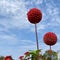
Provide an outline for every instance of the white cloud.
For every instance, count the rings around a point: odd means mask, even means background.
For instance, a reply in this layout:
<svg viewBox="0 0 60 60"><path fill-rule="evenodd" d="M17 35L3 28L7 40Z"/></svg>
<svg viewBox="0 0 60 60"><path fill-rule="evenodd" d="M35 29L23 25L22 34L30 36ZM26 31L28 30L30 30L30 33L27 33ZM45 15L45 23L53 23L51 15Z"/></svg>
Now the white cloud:
<svg viewBox="0 0 60 60"><path fill-rule="evenodd" d="M37 31L40 32L38 31L43 30L47 27L43 24L37 24ZM35 32L35 25L33 26L32 24L31 31L31 32Z"/></svg>
<svg viewBox="0 0 60 60"><path fill-rule="evenodd" d="M33 5L31 6L35 5L38 5L43 3L43 0L32 0L28 1L25 1L25 4L28 5Z"/></svg>
<svg viewBox="0 0 60 60"><path fill-rule="evenodd" d="M35 47L35 42L32 41L30 40L20 40L20 41L16 40L15 38L12 38L12 37L4 37L4 39L9 39L9 41L7 40L4 41L4 44L6 42L7 46L2 46L2 47L0 47L0 51L2 51L0 54L4 56L11 55L14 59L18 59L20 55L21 56L21 55L24 55L25 52L29 51L29 50L35 50L37 48ZM18 41L18 43L19 45L16 47L16 45L15 45L17 42ZM3 52L2 50L4 50ZM0 42L2 43L1 41ZM15 39L13 40L13 39ZM10 39L9 39L10 38ZM16 42L15 42L16 41ZM0 45L1 46L1 45ZM10 45L11 45L11 46ZM14 46L13 45L14 45ZM8 47L7 47L8 46Z"/></svg>
<svg viewBox="0 0 60 60"><path fill-rule="evenodd" d="M23 7L24 9L25 7L22 1L18 2L19 1L13 1L5 0L1 0L0 2L0 6L1 10L0 8L2 14L3 12L7 14L11 13L15 15L16 15L16 12L18 16L19 14L18 13L19 9L21 11L23 11Z"/></svg>
<svg viewBox="0 0 60 60"><path fill-rule="evenodd" d="M43 30L46 28L46 25L42 24L40 24L37 29L38 31Z"/></svg>
<svg viewBox="0 0 60 60"><path fill-rule="evenodd" d="M60 46L59 48L60 44L60 42L57 42L53 47L52 45L52 49L57 52L59 49L60 51Z"/></svg>
<svg viewBox="0 0 60 60"><path fill-rule="evenodd" d="M7 46L13 45L12 46L17 44L18 42L18 41L15 35L11 34L13 35L1 34L0 37L0 44L1 46L5 46L7 43Z"/></svg>
<svg viewBox="0 0 60 60"><path fill-rule="evenodd" d="M39 5L37 4L42 4L43 2L43 0L36 0L36 4Z"/></svg>
<svg viewBox="0 0 60 60"><path fill-rule="evenodd" d="M26 16L27 12L25 11L27 11L23 1L17 2L19 1L13 1L5 0L1 0L0 4L1 2L0 7L0 14L1 12L0 16L2 16L2 17L0 20L2 22L2 24L1 22L0 24L4 25L4 26L8 28L12 28L17 27L18 28L22 28L27 27L26 28L30 25L26 22L28 22L26 18L28 18ZM3 22L1 20L3 18L4 18L3 20ZM3 17L5 17L7 18L5 18ZM3 14L4 15L2 15L2 14ZM24 26L25 27L23 27L23 26Z"/></svg>
<svg viewBox="0 0 60 60"><path fill-rule="evenodd" d="M40 24L42 24L43 26L41 26L43 28L44 25L44 29L41 30L44 30L50 28L53 29L54 27L59 27L60 24L60 17L59 17L60 12L59 12L59 8L57 7L53 1L50 2L49 0L48 1L46 0L44 2L45 3L45 6L44 7L45 7L45 9L42 8L42 13L43 13L43 16ZM39 28L39 25L38 28ZM45 10L46 9L46 10Z"/></svg>

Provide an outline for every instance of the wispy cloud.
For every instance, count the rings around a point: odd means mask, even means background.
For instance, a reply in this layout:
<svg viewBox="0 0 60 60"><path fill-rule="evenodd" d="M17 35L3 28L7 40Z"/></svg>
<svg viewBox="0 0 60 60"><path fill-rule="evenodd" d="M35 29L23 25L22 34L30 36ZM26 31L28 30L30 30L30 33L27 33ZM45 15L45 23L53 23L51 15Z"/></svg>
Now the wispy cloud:
<svg viewBox="0 0 60 60"><path fill-rule="evenodd" d="M25 2L19 1L21 2L16 1L2 0L1 0L0 4L1 2L0 7L0 14L1 18L0 21L3 23L0 23L1 24L2 24L7 27L10 28L14 28L15 27L19 28L23 28L23 26L24 24L24 27L28 27L27 23L28 25L27 21L28 22L26 18L26 17L27 12L25 11L27 11L25 6L24 3ZM1 20L2 18L3 22ZM23 17L24 17L24 18L23 19Z"/></svg>
<svg viewBox="0 0 60 60"><path fill-rule="evenodd" d="M43 3L43 0L35 0L31 1L33 0L28 1L24 0L26 3L24 4L29 5L29 4L33 5L38 5ZM33 3L34 3L35 4L33 4Z"/></svg>
<svg viewBox="0 0 60 60"><path fill-rule="evenodd" d="M43 16L43 17L40 23L38 24L37 25L38 32L39 38L39 45L43 52L48 49L49 49L49 46L45 45L43 42L43 37L46 32L51 31L55 32L56 33L58 37L58 41L56 45L52 47L52 49L56 49L56 50L58 49L59 51L60 42L60 38L59 40L60 34L59 32L60 28L59 30L60 23L60 19L59 14L60 16L60 10L56 5L53 0L52 1L48 0L29 0L31 1L27 0L29 1L25 0L0 0L0 49L1 53L0 54L5 56L7 55L11 55L15 58L17 58L21 55L23 55L25 51L32 50L36 49L36 44L34 40L32 39L36 39L32 36L35 31L34 29L34 25L29 23L27 17L27 13L29 9L35 7L39 7L41 9Z"/></svg>

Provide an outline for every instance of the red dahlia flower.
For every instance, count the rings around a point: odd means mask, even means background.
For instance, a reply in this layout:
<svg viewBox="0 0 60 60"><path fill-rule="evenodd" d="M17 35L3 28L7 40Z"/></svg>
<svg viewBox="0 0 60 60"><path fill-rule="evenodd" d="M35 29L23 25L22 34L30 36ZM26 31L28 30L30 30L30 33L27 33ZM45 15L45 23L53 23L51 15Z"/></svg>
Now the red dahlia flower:
<svg viewBox="0 0 60 60"><path fill-rule="evenodd" d="M33 8L27 13L28 19L30 22L31 23L35 24L40 22L42 18L42 14L40 10L36 8Z"/></svg>
<svg viewBox="0 0 60 60"><path fill-rule="evenodd" d="M3 59L6 60L12 60L12 57L11 56L7 56Z"/></svg>
<svg viewBox="0 0 60 60"><path fill-rule="evenodd" d="M56 34L52 32L49 32L45 34L43 40L44 40L44 44L45 42L46 44L51 46L52 45L56 44L57 40L57 38Z"/></svg>
<svg viewBox="0 0 60 60"><path fill-rule="evenodd" d="M25 52L24 55L29 55L30 53L29 52Z"/></svg>
<svg viewBox="0 0 60 60"><path fill-rule="evenodd" d="M25 56L20 56L19 59L22 60L23 60L23 57Z"/></svg>

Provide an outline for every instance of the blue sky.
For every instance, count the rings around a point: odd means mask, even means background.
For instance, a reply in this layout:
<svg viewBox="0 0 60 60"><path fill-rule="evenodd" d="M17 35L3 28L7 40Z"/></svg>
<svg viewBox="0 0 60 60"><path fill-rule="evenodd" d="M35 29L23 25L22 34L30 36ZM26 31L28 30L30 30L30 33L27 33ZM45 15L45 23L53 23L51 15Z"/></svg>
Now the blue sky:
<svg viewBox="0 0 60 60"><path fill-rule="evenodd" d="M18 60L18 59L20 55L24 55L24 52L31 50L37 49L36 48L36 43L35 36L34 25L30 23L29 22L27 18L27 13L30 9L35 7L40 9L42 12L43 16L41 22L40 21L37 25L38 32L39 44L39 48L42 49L42 52L47 51L45 50L49 49L49 46L45 45L43 41L43 37L45 33L49 32L53 32L57 35L58 39L57 43L51 48L56 51L60 50L60 37L59 39L60 35L60 0L0 0L0 55L4 56L11 55L13 58Z"/></svg>

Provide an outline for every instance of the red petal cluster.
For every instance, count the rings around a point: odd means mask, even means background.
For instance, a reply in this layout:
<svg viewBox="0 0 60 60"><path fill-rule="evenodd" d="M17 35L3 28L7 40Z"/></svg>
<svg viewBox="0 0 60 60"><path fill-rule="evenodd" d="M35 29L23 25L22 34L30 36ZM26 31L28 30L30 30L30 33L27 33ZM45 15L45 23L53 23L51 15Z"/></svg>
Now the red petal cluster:
<svg viewBox="0 0 60 60"><path fill-rule="evenodd" d="M25 56L20 56L19 59L22 60L23 60L23 57Z"/></svg>
<svg viewBox="0 0 60 60"><path fill-rule="evenodd" d="M25 52L24 55L29 55L30 53L29 52Z"/></svg>
<svg viewBox="0 0 60 60"><path fill-rule="evenodd" d="M33 8L27 13L28 19L30 22L31 23L35 24L40 22L42 18L42 14L40 10L36 8Z"/></svg>
<svg viewBox="0 0 60 60"><path fill-rule="evenodd" d="M45 44L50 45L50 46L56 44L57 40L57 38L56 34L52 32L49 32L45 34L43 39Z"/></svg>
<svg viewBox="0 0 60 60"><path fill-rule="evenodd" d="M6 60L12 60L12 57L11 56L7 56L3 59Z"/></svg>

